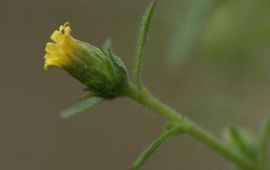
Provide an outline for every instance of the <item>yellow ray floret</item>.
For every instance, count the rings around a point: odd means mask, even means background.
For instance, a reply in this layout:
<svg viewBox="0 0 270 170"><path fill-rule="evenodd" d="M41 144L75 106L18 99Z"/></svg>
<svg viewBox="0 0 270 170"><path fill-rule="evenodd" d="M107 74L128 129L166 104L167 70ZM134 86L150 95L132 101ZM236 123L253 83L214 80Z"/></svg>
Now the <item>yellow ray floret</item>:
<svg viewBox="0 0 270 170"><path fill-rule="evenodd" d="M71 57L74 52L74 51L78 46L75 39L71 36L71 29L70 25L67 21L65 24L60 26L59 29L54 31L50 37L53 42L48 42L45 49L46 53L45 57L45 62L44 69L47 70L49 65L61 67L67 66L70 62Z"/></svg>

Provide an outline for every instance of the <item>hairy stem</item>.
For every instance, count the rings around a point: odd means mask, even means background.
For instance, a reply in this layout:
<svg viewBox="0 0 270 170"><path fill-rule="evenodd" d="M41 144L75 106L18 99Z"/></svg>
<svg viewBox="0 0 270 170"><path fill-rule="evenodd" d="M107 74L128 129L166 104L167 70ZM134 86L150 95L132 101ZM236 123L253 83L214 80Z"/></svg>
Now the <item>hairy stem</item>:
<svg viewBox="0 0 270 170"><path fill-rule="evenodd" d="M211 134L194 123L180 114L176 111L164 104L159 101L154 97L147 91L145 89L141 90L138 90L134 85L130 84L128 89L126 92L126 96L137 102L154 111L158 113L169 121L170 121L184 125L184 129L186 134L188 134L193 137L205 144L218 153L222 155L227 159L230 160L236 164L240 167L246 170L256 170L257 168L245 157L237 152L236 152L225 144L221 142L215 137Z"/></svg>

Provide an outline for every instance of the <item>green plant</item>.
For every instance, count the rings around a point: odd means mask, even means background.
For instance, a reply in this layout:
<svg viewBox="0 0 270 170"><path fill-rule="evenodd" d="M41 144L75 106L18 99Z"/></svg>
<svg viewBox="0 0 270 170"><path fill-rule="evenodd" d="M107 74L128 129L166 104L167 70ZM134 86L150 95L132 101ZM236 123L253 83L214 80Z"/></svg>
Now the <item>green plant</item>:
<svg viewBox="0 0 270 170"><path fill-rule="evenodd" d="M169 138L178 135L188 135L200 141L210 148L230 161L238 168L244 170L265 170L269 169L267 150L267 145L270 138L270 118L266 119L261 129L260 135L257 140L245 130L236 126L228 128L224 141L217 138L205 130L189 119L168 106L162 103L154 97L150 93L143 84L141 77L142 63L143 53L156 3L154 0L146 11L141 23L138 35L134 72L135 84L128 80L127 73L124 65L119 58L112 53L110 47L109 43L100 49L89 44L75 39L70 35L71 29L70 25L66 23L53 33L51 38L55 43L48 43L46 47L45 65L45 69L51 65L61 67L64 69L86 86L85 90L90 93L77 104L62 113L63 117L68 118L96 105L104 100L110 100L116 97L126 97L154 111L167 120L166 128L162 134L151 144L145 150L137 159L131 167L132 170L136 170L140 169L148 158L157 150L159 146Z"/></svg>

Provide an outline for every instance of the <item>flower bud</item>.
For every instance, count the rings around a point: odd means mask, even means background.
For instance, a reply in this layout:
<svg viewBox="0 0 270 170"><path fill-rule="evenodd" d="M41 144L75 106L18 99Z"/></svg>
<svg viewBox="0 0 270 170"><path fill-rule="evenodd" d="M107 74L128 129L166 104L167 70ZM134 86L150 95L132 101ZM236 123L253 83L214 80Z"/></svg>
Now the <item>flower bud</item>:
<svg viewBox="0 0 270 170"><path fill-rule="evenodd" d="M49 66L54 66L61 67L74 77L81 82L86 86L86 90L90 91L93 95L98 96L109 99L122 95L127 86L127 72L125 67L120 59L116 56L111 53L110 50L106 50L100 49L89 44L85 42L80 41L76 39L71 36L71 28L69 23L64 23L66 24L60 26L59 30L54 31L51 36L52 42L48 42L45 50L46 52L44 69L47 70Z"/></svg>

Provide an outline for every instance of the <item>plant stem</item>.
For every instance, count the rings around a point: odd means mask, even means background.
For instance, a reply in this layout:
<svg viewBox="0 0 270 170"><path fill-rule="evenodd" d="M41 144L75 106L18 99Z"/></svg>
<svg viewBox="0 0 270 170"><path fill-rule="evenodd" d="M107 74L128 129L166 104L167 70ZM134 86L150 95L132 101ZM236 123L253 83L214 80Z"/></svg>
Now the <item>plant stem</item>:
<svg viewBox="0 0 270 170"><path fill-rule="evenodd" d="M255 170L257 169L247 158L235 151L227 145L223 143L218 140L211 134L194 123L180 114L176 111L164 104L159 101L154 97L147 91L145 89L141 90L138 90L134 85L130 83L128 88L126 92L126 96L148 108L158 113L169 121L170 121L184 125L184 127L185 133L190 135L205 144L218 153L222 155L227 159L230 160L236 164L240 167L246 170Z"/></svg>

